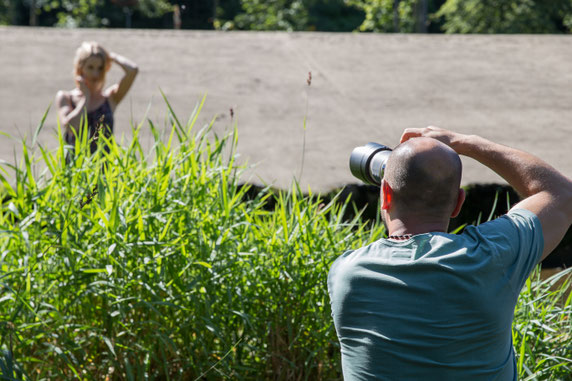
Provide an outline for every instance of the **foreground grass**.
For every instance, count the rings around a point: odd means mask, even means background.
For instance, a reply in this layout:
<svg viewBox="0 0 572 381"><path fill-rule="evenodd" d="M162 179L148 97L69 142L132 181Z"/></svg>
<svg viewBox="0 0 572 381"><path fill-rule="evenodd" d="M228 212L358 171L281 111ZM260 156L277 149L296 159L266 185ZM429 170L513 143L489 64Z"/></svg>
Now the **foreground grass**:
<svg viewBox="0 0 572 381"><path fill-rule="evenodd" d="M513 325L513 340L517 357L517 367L519 374L519 380L572 380L572 281L572 267L542 281L538 268L527 281L521 293L515 312L515 319Z"/></svg>
<svg viewBox="0 0 572 381"><path fill-rule="evenodd" d="M208 126L198 131L195 124L200 107L185 126L171 113L171 133L163 138L150 121L149 125L155 142L150 152L144 152L138 140L140 125L127 148L108 141L109 153L101 149L93 156L87 155L87 137L75 146L75 159L66 164L66 152L60 135L60 147L54 154L39 147L23 145L23 159L20 167L3 167L0 179L10 200L4 203L0 215L0 332L1 338L0 373L4 379L115 379L120 380L169 379L307 380L340 379L340 357L326 290L326 275L332 261L346 249L358 247L381 237L384 230L377 224L366 226L357 220L342 221L343 207L333 203L324 205L317 196L303 196L297 187L274 196L268 190L245 202L247 188L237 185L241 169L235 163L236 130L221 138L213 137ZM514 337L520 375L532 379L570 379L572 364L570 298L563 297L568 282L551 291L548 283L535 278L528 283L517 307ZM277 197L274 211L263 208L268 197ZM16 182L6 181L6 173L11 172Z"/></svg>

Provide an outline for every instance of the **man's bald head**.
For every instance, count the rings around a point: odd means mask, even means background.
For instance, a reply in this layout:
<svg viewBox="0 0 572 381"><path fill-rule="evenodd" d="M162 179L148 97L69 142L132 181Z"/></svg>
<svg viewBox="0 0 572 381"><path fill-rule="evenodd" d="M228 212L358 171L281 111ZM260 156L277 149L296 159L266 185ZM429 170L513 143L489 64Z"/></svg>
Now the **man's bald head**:
<svg viewBox="0 0 572 381"><path fill-rule="evenodd" d="M459 156L453 149L437 140L423 137L410 139L396 147L388 159L384 175L384 179L393 190L393 205L402 211L409 210L415 214L450 214L456 203L461 180L462 166Z"/></svg>

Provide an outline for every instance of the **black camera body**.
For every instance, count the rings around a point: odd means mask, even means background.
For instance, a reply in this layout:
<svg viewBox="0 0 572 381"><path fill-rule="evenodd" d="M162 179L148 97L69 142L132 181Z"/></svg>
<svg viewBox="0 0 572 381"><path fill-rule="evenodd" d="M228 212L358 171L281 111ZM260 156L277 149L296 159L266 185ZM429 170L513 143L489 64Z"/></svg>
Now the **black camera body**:
<svg viewBox="0 0 572 381"><path fill-rule="evenodd" d="M357 147L351 152L349 164L352 175L367 184L380 186L383 178L386 163L392 151L389 147L376 143L371 142L363 146Z"/></svg>

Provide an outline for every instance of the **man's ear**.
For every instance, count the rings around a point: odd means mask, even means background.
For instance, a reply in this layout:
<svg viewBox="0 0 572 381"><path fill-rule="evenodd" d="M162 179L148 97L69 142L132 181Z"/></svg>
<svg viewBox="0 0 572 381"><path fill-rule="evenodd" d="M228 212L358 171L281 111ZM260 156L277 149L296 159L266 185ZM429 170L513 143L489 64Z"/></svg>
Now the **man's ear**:
<svg viewBox="0 0 572 381"><path fill-rule="evenodd" d="M382 180L381 189L381 209L384 210L388 210L391 206L393 195L393 191L389 184L384 180Z"/></svg>
<svg viewBox="0 0 572 381"><path fill-rule="evenodd" d="M458 194L456 204L454 209L451 215L451 218L453 218L457 216L460 212L462 206L466 195L464 189L460 188L458 192Z"/></svg>

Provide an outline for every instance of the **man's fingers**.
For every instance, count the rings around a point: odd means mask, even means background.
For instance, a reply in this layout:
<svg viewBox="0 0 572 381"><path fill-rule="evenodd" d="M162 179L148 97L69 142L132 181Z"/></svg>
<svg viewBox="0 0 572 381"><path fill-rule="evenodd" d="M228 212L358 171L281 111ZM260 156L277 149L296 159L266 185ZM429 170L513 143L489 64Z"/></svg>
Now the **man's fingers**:
<svg viewBox="0 0 572 381"><path fill-rule="evenodd" d="M409 128L405 129L401 137L400 142L401 143L402 143L412 138L422 136L422 129L418 128Z"/></svg>
<svg viewBox="0 0 572 381"><path fill-rule="evenodd" d="M405 129L400 141L402 143L412 138L417 137L428 137L443 141L447 131L435 126L429 126L424 128L411 128Z"/></svg>

